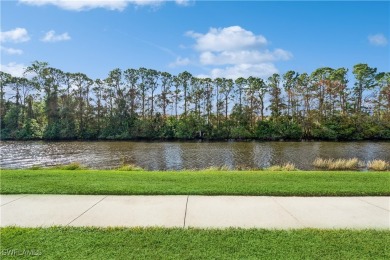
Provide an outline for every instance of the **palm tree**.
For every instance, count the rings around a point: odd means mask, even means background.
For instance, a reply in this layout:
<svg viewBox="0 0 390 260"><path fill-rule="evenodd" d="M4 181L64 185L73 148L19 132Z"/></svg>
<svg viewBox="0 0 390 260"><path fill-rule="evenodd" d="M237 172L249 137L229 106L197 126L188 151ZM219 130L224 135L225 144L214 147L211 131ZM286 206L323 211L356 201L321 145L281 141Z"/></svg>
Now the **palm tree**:
<svg viewBox="0 0 390 260"><path fill-rule="evenodd" d="M184 98L184 117L188 116L187 115L188 102L189 96L188 98L189 84L192 77L192 76L189 72L185 71L177 75L180 81L183 90Z"/></svg>

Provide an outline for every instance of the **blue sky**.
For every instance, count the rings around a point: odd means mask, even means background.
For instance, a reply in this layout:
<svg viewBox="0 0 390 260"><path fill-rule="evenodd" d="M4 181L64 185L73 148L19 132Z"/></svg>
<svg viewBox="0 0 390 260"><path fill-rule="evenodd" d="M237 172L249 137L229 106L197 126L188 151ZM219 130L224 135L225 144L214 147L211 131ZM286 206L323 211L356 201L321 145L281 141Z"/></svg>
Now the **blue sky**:
<svg viewBox="0 0 390 260"><path fill-rule="evenodd" d="M310 73L318 67L346 67L350 69L357 63L367 63L381 71L390 71L389 57L390 9L390 2L306 2L215 1L173 1L147 2L140 0L97 1L93 0L76 1L54 0L1 1L1 70L17 75L34 60L47 61L52 66L68 72L82 72L93 78L105 78L110 70L117 68L123 69L145 67L176 74L185 70L196 76L222 77L257 76L264 78L275 72L282 73L291 70Z"/></svg>

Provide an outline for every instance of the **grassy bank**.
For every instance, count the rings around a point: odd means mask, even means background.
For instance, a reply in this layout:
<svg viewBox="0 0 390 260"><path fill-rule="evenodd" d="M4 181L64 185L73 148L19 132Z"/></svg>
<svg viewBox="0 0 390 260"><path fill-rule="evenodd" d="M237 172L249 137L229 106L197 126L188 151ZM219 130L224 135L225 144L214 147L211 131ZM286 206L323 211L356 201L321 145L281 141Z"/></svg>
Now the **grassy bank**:
<svg viewBox="0 0 390 260"><path fill-rule="evenodd" d="M262 195L285 196L390 196L390 172L305 171L280 172L262 171L191 171L169 172L139 171L89 170L77 170L73 171L67 170L42 169L38 170L1 170L0 176L1 182L1 194L94 194L117 195L181 195L185 194L196 195Z"/></svg>
<svg viewBox="0 0 390 260"><path fill-rule="evenodd" d="M362 231L342 230L321 230L309 229L284 231L280 230L231 229L221 230L177 229L150 228L146 229L136 228L110 228L106 229L90 228L23 228L12 227L1 229L2 242L0 247L4 259L13 252L29 252L38 255L40 259L193 259L390 259L389 247L386 242L390 240L390 231L366 230Z"/></svg>

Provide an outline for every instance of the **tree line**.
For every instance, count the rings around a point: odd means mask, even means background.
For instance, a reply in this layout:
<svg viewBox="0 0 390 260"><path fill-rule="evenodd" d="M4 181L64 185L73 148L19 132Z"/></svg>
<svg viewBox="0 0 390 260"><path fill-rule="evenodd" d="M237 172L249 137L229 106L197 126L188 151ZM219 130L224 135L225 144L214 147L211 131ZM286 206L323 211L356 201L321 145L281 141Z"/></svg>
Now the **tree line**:
<svg viewBox="0 0 390 260"><path fill-rule="evenodd" d="M142 139L181 139L188 140L195 139L218 140L226 139L287 140L315 139L322 140L386 140L390 139L390 72L380 72L366 64L358 64L353 67L354 84L348 84L348 69L344 68L335 69L327 67L316 69L312 74L289 71L282 75L274 74L267 79L257 77L239 78L235 80L224 78L198 78L186 71L176 75L145 68L121 70L115 69L109 72L107 78L94 80L82 73L68 73L49 66L46 62L36 61L26 68L24 77L14 77L4 72L0 72L1 93L0 115L1 131L1 139L88 140L102 139L111 140Z"/></svg>

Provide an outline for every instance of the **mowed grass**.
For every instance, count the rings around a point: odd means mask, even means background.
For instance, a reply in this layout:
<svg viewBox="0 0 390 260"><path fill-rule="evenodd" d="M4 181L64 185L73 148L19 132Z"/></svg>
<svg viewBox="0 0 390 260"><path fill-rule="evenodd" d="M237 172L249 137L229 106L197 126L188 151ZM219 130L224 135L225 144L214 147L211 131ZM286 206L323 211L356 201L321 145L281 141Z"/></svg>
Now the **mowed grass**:
<svg viewBox="0 0 390 260"><path fill-rule="evenodd" d="M83 228L63 227L41 228L27 228L9 227L0 229L2 241L0 248L3 254L2 259L8 258L4 253L14 250L32 252L38 255L39 259L333 259L390 259L390 254L388 244L390 237L390 231L368 230L322 230L312 229L290 230L228 229L222 230L202 229L130 228Z"/></svg>
<svg viewBox="0 0 390 260"><path fill-rule="evenodd" d="M92 194L115 195L242 195L302 196L390 196L390 172L302 171L282 171L278 172L266 171L182 171L175 172L135 171L91 170L75 170L42 169L38 170L0 170L1 194Z"/></svg>

